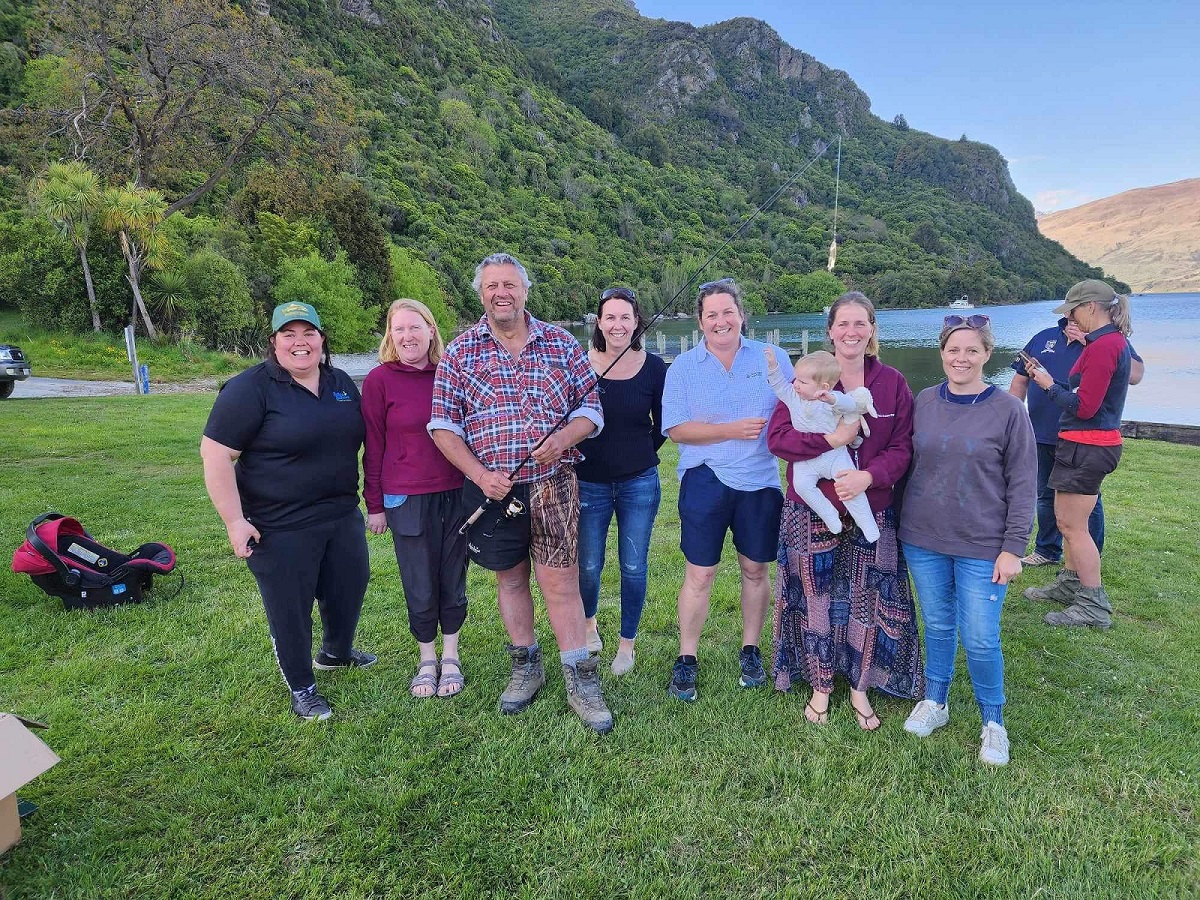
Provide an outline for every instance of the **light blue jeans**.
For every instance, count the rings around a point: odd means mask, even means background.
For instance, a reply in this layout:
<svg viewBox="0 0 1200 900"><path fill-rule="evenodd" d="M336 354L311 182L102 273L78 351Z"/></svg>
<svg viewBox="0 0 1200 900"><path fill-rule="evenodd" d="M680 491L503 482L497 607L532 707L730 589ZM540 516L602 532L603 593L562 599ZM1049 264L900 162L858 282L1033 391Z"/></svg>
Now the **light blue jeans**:
<svg viewBox="0 0 1200 900"><path fill-rule="evenodd" d="M975 697L985 724L991 720L1003 726L1004 668L1000 636L1001 611L1007 587L991 582L995 561L948 555L903 542L903 549L914 584L924 626L926 699L945 704L954 672L959 638L964 648Z"/></svg>
<svg viewBox="0 0 1200 900"><path fill-rule="evenodd" d="M636 638L647 590L648 551L653 525L661 498L661 490L657 468L651 468L626 481L599 483L579 481L580 512L579 535L579 583L586 618L594 618L598 608L601 578L609 528L614 511L617 519L618 550L621 575L621 637L630 640Z"/></svg>

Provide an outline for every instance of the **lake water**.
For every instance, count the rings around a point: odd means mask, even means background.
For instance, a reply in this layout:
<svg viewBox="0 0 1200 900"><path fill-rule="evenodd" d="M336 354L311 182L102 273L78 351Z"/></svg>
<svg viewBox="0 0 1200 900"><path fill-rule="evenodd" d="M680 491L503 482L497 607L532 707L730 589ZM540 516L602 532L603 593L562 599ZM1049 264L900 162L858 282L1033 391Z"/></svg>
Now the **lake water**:
<svg viewBox="0 0 1200 900"><path fill-rule="evenodd" d="M1130 388L1123 418L1140 421L1200 425L1200 293L1135 295L1130 298L1133 323L1131 342L1146 363L1146 374L1141 384ZM944 379L936 341L947 309L881 310L877 314L882 360L902 371L915 393ZM1059 301L1045 301L1012 306L978 307L972 311L989 315L997 346L984 372L988 381L1007 388L1013 374L1009 366L1016 353L1035 333L1057 321L1052 311ZM760 340L770 331L778 328L780 344L795 358L801 353L804 330L809 330L811 350L824 348L824 317L819 315L773 315L752 317L749 324ZM687 336L690 347L695 319L671 319L655 327L667 336L669 352L678 353L679 335ZM571 329L582 340L587 340L591 330L580 325ZM657 350L656 336L651 331L646 342L649 349Z"/></svg>
<svg viewBox="0 0 1200 900"><path fill-rule="evenodd" d="M1133 322L1132 342L1146 363L1146 373L1142 383L1129 389L1124 418L1128 420L1200 426L1200 293L1140 294L1130 298ZM882 360L903 372L915 393L944 379L936 341L947 309L883 310L877 313ZM988 381L1007 388L1013 374L1009 366L1017 351L1035 333L1057 321L1052 311L1059 301L1047 301L1011 306L979 307L973 311L989 314L997 345L984 374ZM810 351L824 347L824 316L818 315L773 315L752 317L749 323L761 340L767 332L778 328L780 344L795 358L801 353L804 330L810 333ZM662 320L647 337L646 344L652 351L657 349L656 331L667 337L668 356L678 352L680 335L687 336L690 347L696 322L691 318ZM375 365L374 353L336 356L335 364L354 374L364 374ZM585 344L590 338L590 326L576 325L569 329Z"/></svg>

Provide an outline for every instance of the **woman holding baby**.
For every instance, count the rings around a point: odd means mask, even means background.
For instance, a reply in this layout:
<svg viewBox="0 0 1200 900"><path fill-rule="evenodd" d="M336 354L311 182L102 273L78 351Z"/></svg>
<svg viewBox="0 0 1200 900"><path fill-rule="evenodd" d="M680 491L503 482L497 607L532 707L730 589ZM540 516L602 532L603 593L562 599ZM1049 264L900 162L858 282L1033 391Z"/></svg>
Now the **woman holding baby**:
<svg viewBox="0 0 1200 900"><path fill-rule="evenodd" d="M895 487L908 469L912 456L913 395L901 373L879 361L875 310L869 298L855 290L841 295L830 307L826 329L841 376L827 390L849 393L864 387L870 391L876 413L866 417L870 432L855 448L861 425L844 422L826 434L796 431L787 405L779 402L768 424L768 448L788 463L788 488L781 515L775 596L773 672L776 688L787 692L798 679L810 684L812 692L804 713L813 724L826 725L836 673L849 681L851 705L860 727L871 732L881 725L866 693L872 688L905 698L922 697L923 683L918 630L906 564L896 534ZM793 467L838 448L848 448L854 467L836 472L834 480L822 479L817 485L841 516L840 533L835 533L796 491ZM879 532L878 540L870 542L847 512L846 503L865 495Z"/></svg>

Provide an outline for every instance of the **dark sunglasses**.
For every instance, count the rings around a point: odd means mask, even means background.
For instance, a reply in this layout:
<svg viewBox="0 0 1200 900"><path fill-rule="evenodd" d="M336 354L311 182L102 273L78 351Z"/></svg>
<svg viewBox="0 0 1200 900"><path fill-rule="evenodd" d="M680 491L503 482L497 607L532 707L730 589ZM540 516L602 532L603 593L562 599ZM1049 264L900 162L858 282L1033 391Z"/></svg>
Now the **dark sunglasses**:
<svg viewBox="0 0 1200 900"><path fill-rule="evenodd" d="M704 283L700 285L698 289L699 293L703 294L714 290L714 289L726 287L734 284L735 280L731 277L727 277L721 279Z"/></svg>
<svg viewBox="0 0 1200 900"><path fill-rule="evenodd" d="M636 302L636 295L633 289L625 287L612 287L603 291L600 295L600 302L606 301L611 298L615 297L627 300L631 302Z"/></svg>
<svg viewBox="0 0 1200 900"><path fill-rule="evenodd" d="M990 316L983 314L974 314L966 317L952 313L944 318L944 327L949 328L964 326L974 329L979 329L990 324Z"/></svg>

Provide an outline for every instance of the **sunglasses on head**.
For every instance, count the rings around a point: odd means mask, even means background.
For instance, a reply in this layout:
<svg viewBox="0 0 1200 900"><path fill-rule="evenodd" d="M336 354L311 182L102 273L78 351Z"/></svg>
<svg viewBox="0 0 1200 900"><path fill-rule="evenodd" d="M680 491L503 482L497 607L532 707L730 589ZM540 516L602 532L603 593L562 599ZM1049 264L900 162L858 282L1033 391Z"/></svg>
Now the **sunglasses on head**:
<svg viewBox="0 0 1200 900"><path fill-rule="evenodd" d="M600 300L605 301L611 298L615 297L627 300L632 302L636 302L636 296L633 289L625 287L612 287L603 291L600 295Z"/></svg>
<svg viewBox="0 0 1200 900"><path fill-rule="evenodd" d="M964 326L974 329L979 329L990 324L990 318L988 315L980 314L974 314L966 317L952 313L944 318L944 327L950 328Z"/></svg>
<svg viewBox="0 0 1200 900"><path fill-rule="evenodd" d="M700 293L706 293L715 289L729 286L734 284L734 279L731 277L726 277L721 279L704 283L700 285L698 289Z"/></svg>

